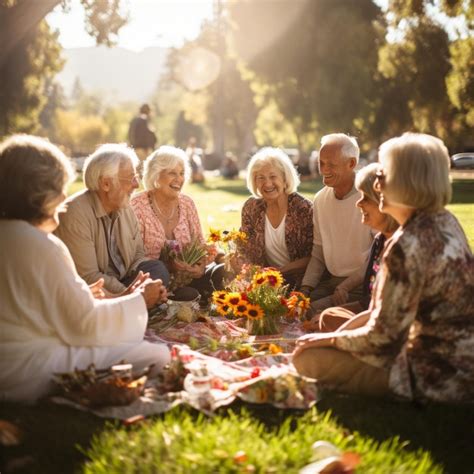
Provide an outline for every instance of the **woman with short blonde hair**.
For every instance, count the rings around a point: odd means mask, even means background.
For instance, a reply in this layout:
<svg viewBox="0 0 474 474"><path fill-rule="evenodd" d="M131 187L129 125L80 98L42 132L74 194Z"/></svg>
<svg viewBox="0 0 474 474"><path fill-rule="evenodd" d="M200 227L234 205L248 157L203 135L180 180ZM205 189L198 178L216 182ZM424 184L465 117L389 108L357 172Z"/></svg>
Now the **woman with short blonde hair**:
<svg viewBox="0 0 474 474"><path fill-rule="evenodd" d="M400 226L386 245L368 311L359 315L369 320L361 327L342 326L336 333L306 335L298 341L292 362L300 373L312 377L341 391L374 395L394 394L410 399L425 399L446 402L474 402L474 260L465 235L458 221L444 206L450 200L449 175L449 158L446 148L439 139L425 134L408 133L385 142L380 148L379 159L381 166L376 175L375 190L380 193L380 210L396 219Z"/></svg>
<svg viewBox="0 0 474 474"><path fill-rule="evenodd" d="M278 268L282 273L286 281L293 286L299 286L310 258L313 240L313 207L311 201L297 193L297 187L301 183L295 167L286 153L278 148L263 148L252 157L247 168L247 186L252 195L243 205L241 220L241 230L247 234L248 238L242 253L249 263Z"/></svg>

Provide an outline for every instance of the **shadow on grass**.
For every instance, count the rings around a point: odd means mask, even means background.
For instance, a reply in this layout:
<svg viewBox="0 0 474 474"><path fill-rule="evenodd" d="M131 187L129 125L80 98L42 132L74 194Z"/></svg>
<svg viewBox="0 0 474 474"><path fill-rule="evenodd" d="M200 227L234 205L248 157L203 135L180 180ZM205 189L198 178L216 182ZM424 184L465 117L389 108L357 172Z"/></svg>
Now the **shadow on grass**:
<svg viewBox="0 0 474 474"><path fill-rule="evenodd" d="M420 448L430 452L434 461L445 466L445 473L473 473L474 463L471 451L474 444L474 405L451 405L431 404L423 406L393 401L341 395L325 391L322 399L317 405L317 410L323 413L330 411L339 423L349 434L356 431L379 442L397 436L407 443L407 449L414 451ZM0 417L18 424L25 431L25 439L19 447L4 448L0 453L0 472L6 472L5 463L15 460L26 460L26 465L13 471L18 474L23 473L79 472L86 458L81 451L89 447L93 435L120 425L119 422L107 422L90 414L57 405L45 404L30 406L6 403L0 403ZM236 401L230 408L222 408L217 412L224 416L229 409L239 414L244 409L270 429L277 429L289 416L295 421L306 412L293 410L280 410L268 405L253 405ZM190 412L197 417L199 413L186 407L178 407L173 410Z"/></svg>

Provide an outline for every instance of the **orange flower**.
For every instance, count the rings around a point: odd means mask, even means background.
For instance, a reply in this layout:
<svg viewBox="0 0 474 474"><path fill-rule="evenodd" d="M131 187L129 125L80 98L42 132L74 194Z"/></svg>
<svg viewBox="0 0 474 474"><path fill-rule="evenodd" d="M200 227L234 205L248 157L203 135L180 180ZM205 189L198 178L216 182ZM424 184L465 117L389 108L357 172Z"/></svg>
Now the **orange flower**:
<svg viewBox="0 0 474 474"><path fill-rule="evenodd" d="M271 353L274 354L282 353L283 351L283 349L279 346L275 344L271 343L268 348Z"/></svg>

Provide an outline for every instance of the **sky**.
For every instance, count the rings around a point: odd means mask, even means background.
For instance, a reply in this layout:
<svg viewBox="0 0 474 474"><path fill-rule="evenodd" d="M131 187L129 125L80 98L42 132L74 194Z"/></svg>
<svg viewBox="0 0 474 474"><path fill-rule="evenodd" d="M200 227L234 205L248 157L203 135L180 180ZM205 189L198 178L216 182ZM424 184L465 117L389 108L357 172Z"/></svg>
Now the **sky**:
<svg viewBox="0 0 474 474"><path fill-rule="evenodd" d="M205 19L212 18L213 10L213 0L122 0L123 5L127 8L130 14L130 22L119 31L118 46L135 51L139 51L149 46L176 47L181 46L185 40L195 39L199 33L201 22ZM84 13L79 0L71 0L69 13L64 13L59 6L45 18L51 26L60 31L60 43L65 48L73 48L95 46L95 40L84 31Z"/></svg>

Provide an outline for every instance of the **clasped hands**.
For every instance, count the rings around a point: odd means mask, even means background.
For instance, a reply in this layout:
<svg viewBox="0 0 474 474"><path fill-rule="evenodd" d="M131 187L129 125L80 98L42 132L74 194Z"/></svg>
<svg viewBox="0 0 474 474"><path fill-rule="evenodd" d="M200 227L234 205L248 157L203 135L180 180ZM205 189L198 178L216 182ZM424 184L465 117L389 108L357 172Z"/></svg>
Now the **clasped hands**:
<svg viewBox="0 0 474 474"><path fill-rule="evenodd" d="M171 265L171 270L173 273L180 272L186 273L194 279L202 277L204 274L206 266L206 258L203 258L194 265L189 265L189 264L179 260L174 260Z"/></svg>
<svg viewBox="0 0 474 474"><path fill-rule="evenodd" d="M112 293L104 288L104 279L102 278L89 286L93 296L98 299L113 298L127 295L138 292L141 293L145 301L147 308L151 308L159 304L165 303L167 300L167 290L160 279L152 280L149 273L145 273L140 271L130 285L120 293Z"/></svg>

